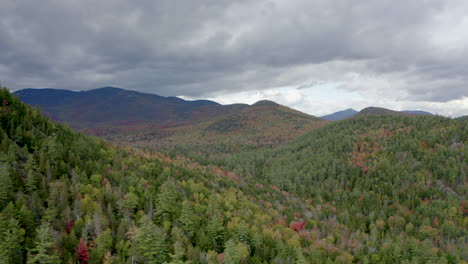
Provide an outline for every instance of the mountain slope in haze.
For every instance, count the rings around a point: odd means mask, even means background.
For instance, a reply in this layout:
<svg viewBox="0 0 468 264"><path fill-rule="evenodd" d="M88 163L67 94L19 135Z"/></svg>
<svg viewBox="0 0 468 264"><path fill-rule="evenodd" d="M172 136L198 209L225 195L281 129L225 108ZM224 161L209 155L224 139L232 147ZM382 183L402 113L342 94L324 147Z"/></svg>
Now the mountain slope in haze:
<svg viewBox="0 0 468 264"><path fill-rule="evenodd" d="M206 100L188 101L175 97L165 97L152 94L148 94L111 87L104 87L92 90L77 92L65 90L49 89L25 89L17 91L13 94L20 97L22 101L33 106L39 107L42 112L55 120L69 124L72 128L80 129L93 127L114 126L133 124L141 124L149 122L164 122L170 120L172 121L181 119L188 113L199 107L206 106L220 105L218 103Z"/></svg>
<svg viewBox="0 0 468 264"><path fill-rule="evenodd" d="M438 116L389 114L379 109L371 112L385 114L363 114L313 130L297 138L288 144L271 150L225 155L211 161L256 179L265 181L317 204L317 210L312 213L320 215L322 220L329 219L329 225L342 230L326 234L339 244L347 238L354 237L359 241L352 250L364 254L353 259L358 263L402 263L407 262L426 263L437 260L446 263L463 263L468 260L466 255L468 222L466 221L468 189L468 123ZM371 251L372 258L363 256Z"/></svg>
<svg viewBox="0 0 468 264"><path fill-rule="evenodd" d="M408 116L423 115L427 115L426 112L416 111L397 111L379 107L368 107L363 109L356 115L389 115Z"/></svg>
<svg viewBox="0 0 468 264"><path fill-rule="evenodd" d="M316 243L320 238L320 232L331 232L325 224L318 226L317 216L307 216L312 206L305 201L283 192L273 185L265 185L213 166L205 167L183 160L179 161L153 153L113 146L75 132L42 116L38 111L22 103L5 89L0 89L0 237L0 263L156 263L310 263L314 261L332 261L336 259L352 259L351 253L343 247L328 253L322 246L331 247L330 242Z"/></svg>
<svg viewBox="0 0 468 264"><path fill-rule="evenodd" d="M348 118L353 116L359 112L355 110L350 108L351 109L348 109L340 111L327 115L320 117L323 119L332 121L336 121Z"/></svg>
<svg viewBox="0 0 468 264"><path fill-rule="evenodd" d="M260 147L269 147L279 145L305 132L328 122L270 101L261 101L251 106L244 104L222 105L207 100L187 101L173 97L164 97L109 87L82 92L75 92L63 90L45 89L26 89L15 92L23 101L34 106L38 106L40 110L54 119L68 124L75 129L116 142L148 147L163 149L185 153L194 151L208 153L238 151Z"/></svg>
<svg viewBox="0 0 468 264"><path fill-rule="evenodd" d="M435 115L431 113L426 111L418 110L404 110L400 112L407 113L415 114L424 115Z"/></svg>
<svg viewBox="0 0 468 264"><path fill-rule="evenodd" d="M328 121L317 118L278 104L274 102L264 100L249 106L241 104L235 105L200 107L191 114L197 117L199 112L218 113L213 116L202 114L205 118L201 118L194 122L179 123L170 126L164 125L156 125L133 128L129 131L118 130L106 131L95 130L86 132L103 137L111 141L123 143L128 142L133 145L173 151L179 154L208 155L220 153L236 152L260 148L266 148L283 144L310 130L327 124Z"/></svg>
<svg viewBox="0 0 468 264"><path fill-rule="evenodd" d="M383 108L375 107L369 107L364 109L359 112L353 109L348 109L340 111L327 115L320 117L324 119L332 121L337 121L348 118L352 117L357 114L361 113L362 114L389 114L398 115L399 113L403 115L409 114L422 115L433 115L432 113L425 111L417 110L413 110L395 111Z"/></svg>

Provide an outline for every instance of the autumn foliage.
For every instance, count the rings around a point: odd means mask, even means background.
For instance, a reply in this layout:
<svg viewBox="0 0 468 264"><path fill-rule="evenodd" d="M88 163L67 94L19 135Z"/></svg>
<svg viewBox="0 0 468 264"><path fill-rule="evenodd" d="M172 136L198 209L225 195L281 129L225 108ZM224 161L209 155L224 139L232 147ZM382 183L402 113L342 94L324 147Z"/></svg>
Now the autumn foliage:
<svg viewBox="0 0 468 264"><path fill-rule="evenodd" d="M306 221L304 220L301 221L293 222L290 223L290 228L294 230L295 231L299 231L305 228L306 224Z"/></svg>
<svg viewBox="0 0 468 264"><path fill-rule="evenodd" d="M90 255L88 250L87 245L84 239L82 238L81 238L78 245L76 249L76 258L80 264L88 264L88 263L90 259Z"/></svg>

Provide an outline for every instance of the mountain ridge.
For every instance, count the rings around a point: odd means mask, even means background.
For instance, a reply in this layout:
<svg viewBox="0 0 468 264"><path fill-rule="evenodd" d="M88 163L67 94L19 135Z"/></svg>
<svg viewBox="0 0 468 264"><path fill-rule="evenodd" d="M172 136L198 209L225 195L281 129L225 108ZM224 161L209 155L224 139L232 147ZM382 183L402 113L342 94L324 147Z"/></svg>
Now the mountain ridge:
<svg viewBox="0 0 468 264"><path fill-rule="evenodd" d="M349 108L344 110L339 111L323 116L320 117L323 119L324 119L332 121L338 121L347 118L351 117L358 113L359 112L351 108Z"/></svg>
<svg viewBox="0 0 468 264"><path fill-rule="evenodd" d="M201 100L189 101L176 97L165 97L154 94L144 93L112 87L104 87L85 91L73 91L58 89L25 89L13 92L13 94L20 97L21 100L30 105L39 107L43 113L55 120L69 124L73 128L85 128L93 127L102 123L109 123L117 125L126 123L133 124L143 123L151 121L162 121L173 120L183 116L183 114L199 107L207 106L220 105L218 103L207 100Z"/></svg>
<svg viewBox="0 0 468 264"><path fill-rule="evenodd" d="M39 107L41 111L55 120L69 124L73 128L94 136L98 136L108 140L139 145L154 145L166 148L181 147L185 150L195 147L204 152L214 148L218 151L239 151L246 148L263 146L268 147L284 143L309 130L326 124L327 121L318 118L268 100L261 100L251 105L243 104L222 105L208 100L187 101L176 97L165 97L112 87L103 87L87 91L77 92L50 89L42 90L27 89L15 92L24 102ZM53 100L47 101L48 96Z"/></svg>

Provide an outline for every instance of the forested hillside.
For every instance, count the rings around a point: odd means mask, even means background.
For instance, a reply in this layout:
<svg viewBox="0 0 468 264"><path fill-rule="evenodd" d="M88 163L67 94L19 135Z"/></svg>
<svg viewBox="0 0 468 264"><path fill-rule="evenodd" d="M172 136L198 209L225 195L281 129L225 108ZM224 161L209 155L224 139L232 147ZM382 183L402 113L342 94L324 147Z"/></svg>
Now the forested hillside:
<svg viewBox="0 0 468 264"><path fill-rule="evenodd" d="M212 157L211 162L215 160L231 169L267 182L311 201L315 206L314 215L318 215L320 220L338 229L343 228L349 232L335 231L332 236L332 240L347 244L354 255L369 254L375 262L398 263L408 260L423 263L442 261L456 263L461 259L467 259L467 199L468 151L468 122L441 117L422 116L362 115L313 130L290 144L273 150ZM356 244L349 244L350 237L357 239ZM415 257L415 252L421 252L422 256Z"/></svg>
<svg viewBox="0 0 468 264"><path fill-rule="evenodd" d="M123 144L161 150L172 153L181 154L187 156L198 156L215 155L219 153L233 153L250 150L255 150L277 146L286 143L311 130L325 125L330 122L303 113L270 101L260 101L252 105L238 105L207 107L197 109L201 111L207 109L218 111L228 107L233 108L224 114L219 114L212 118L200 119L196 122L191 122L174 126L161 126L138 128L127 131L118 131L113 134L97 134L106 139ZM197 111L192 114L197 116Z"/></svg>
<svg viewBox="0 0 468 264"><path fill-rule="evenodd" d="M25 89L14 92L22 101L28 104L39 108L43 114L45 114L53 119L67 124L74 129L119 127L123 126L153 123L159 123L168 121L173 122L183 119L194 110L204 106L218 106L216 102L204 100L188 101L175 97L166 97L153 94L144 93L112 87L103 87L86 91L75 91L56 89Z"/></svg>

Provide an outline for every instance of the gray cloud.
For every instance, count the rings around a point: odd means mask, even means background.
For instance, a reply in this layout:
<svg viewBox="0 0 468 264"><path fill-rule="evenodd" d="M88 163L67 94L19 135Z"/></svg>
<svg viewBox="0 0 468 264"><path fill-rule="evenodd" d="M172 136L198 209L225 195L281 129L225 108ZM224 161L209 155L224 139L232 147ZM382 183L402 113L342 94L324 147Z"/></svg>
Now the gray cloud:
<svg viewBox="0 0 468 264"><path fill-rule="evenodd" d="M167 95L179 95L199 97L242 90L256 90L288 85L300 85L304 83L340 82L344 90L390 97L404 100L444 102L468 96L468 4L465 0L390 1L359 0L355 1L305 0L276 1L218 0L183 1L179 0L103 0L99 1L83 0L68 1L58 0L30 1L3 0L0 5L0 82L14 89L29 87L52 87L82 90L109 85Z"/></svg>

